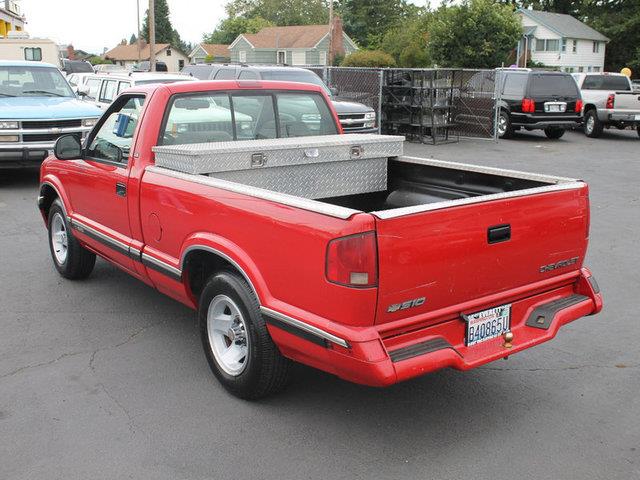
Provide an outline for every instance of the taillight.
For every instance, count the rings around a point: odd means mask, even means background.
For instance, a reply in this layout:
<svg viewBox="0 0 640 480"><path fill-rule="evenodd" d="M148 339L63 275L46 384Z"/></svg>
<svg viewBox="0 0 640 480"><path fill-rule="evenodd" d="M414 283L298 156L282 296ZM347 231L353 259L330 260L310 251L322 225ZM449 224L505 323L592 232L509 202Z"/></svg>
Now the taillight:
<svg viewBox="0 0 640 480"><path fill-rule="evenodd" d="M522 112L527 113L531 113L535 112L535 103L533 99L524 98L522 101Z"/></svg>
<svg viewBox="0 0 640 480"><path fill-rule="evenodd" d="M378 278L377 245L375 232L368 232L335 239L329 242L327 249L326 266L326 277L330 282L352 287L372 287L377 285Z"/></svg>
<svg viewBox="0 0 640 480"><path fill-rule="evenodd" d="M580 113L582 111L583 105L583 101L580 99L579 98L576 102L575 107L575 111L576 113Z"/></svg>
<svg viewBox="0 0 640 480"><path fill-rule="evenodd" d="M614 108L615 98L615 94L609 94L607 98L606 107L608 109L612 109Z"/></svg>

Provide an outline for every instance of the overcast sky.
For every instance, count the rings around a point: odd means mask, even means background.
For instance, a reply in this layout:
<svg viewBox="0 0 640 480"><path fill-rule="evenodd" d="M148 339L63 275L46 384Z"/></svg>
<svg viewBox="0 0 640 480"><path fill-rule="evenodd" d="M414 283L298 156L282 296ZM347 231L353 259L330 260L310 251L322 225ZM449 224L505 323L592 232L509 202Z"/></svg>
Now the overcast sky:
<svg viewBox="0 0 640 480"><path fill-rule="evenodd" d="M27 20L26 30L31 36L49 38L61 44L72 43L75 48L101 54L104 48L113 48L123 38L127 39L137 31L136 16L136 0L19 0ZM212 31L225 14L224 9L227 0L168 0L173 25L186 42L199 43L203 33ZM149 0L140 0L141 23ZM410 0L415 4L424 5L427 0Z"/></svg>

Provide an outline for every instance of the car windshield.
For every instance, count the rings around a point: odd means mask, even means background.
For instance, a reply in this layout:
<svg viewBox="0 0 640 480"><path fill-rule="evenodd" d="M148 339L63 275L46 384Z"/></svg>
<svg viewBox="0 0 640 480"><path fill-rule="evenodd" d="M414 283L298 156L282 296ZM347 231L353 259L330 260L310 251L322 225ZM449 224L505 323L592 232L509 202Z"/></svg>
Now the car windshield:
<svg viewBox="0 0 640 480"><path fill-rule="evenodd" d="M268 70L262 72L261 76L263 80L281 81L285 81L314 84L322 87L328 95L331 95L330 90L316 74L310 71L280 70Z"/></svg>
<svg viewBox="0 0 640 480"><path fill-rule="evenodd" d="M0 66L0 97L24 97L28 96L35 97L75 97L75 95L58 69L45 67L13 66Z"/></svg>
<svg viewBox="0 0 640 480"><path fill-rule="evenodd" d="M627 91L631 90L627 77L615 75L587 75L582 85L582 89L589 90L606 90Z"/></svg>

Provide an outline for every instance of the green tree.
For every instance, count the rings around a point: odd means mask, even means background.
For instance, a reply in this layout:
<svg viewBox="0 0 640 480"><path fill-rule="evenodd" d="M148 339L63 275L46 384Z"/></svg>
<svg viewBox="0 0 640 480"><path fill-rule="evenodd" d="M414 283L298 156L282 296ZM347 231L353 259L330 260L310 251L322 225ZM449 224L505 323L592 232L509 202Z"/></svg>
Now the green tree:
<svg viewBox="0 0 640 480"><path fill-rule="evenodd" d="M362 48L379 48L386 32L395 27L401 27L404 20L415 15L420 8L403 0L342 0L337 9L343 20L344 30Z"/></svg>
<svg viewBox="0 0 640 480"><path fill-rule="evenodd" d="M256 33L262 29L269 26L273 26L273 24L261 17L246 18L244 17L236 17L234 18L228 18L221 21L213 32L209 34L203 35L203 43L231 44L238 35L246 33Z"/></svg>
<svg viewBox="0 0 640 480"><path fill-rule="evenodd" d="M464 0L458 5L443 5L435 13L429 28L429 36L428 51L434 63L444 67L486 68L499 67L514 49L522 33L521 21L510 5L499 4L492 0Z"/></svg>
<svg viewBox="0 0 640 480"><path fill-rule="evenodd" d="M137 42L137 38L135 34L132 34L130 38L129 43L131 45L135 44Z"/></svg>
<svg viewBox="0 0 640 480"><path fill-rule="evenodd" d="M226 5L226 9L228 16L232 19L240 17L248 19L257 17L261 17L274 25L282 26L293 25L323 24L328 22L328 0L233 0Z"/></svg>
<svg viewBox="0 0 640 480"><path fill-rule="evenodd" d="M172 44L176 41L175 34L176 33L170 21L170 11L166 0L155 0L155 6L154 10L155 20L155 39L157 43L168 43ZM142 32L142 36L146 42L149 42L149 24L148 9L143 20Z"/></svg>
<svg viewBox="0 0 640 480"><path fill-rule="evenodd" d="M431 61L428 51L428 42L429 36L428 29L432 14L426 11L423 11L418 14L404 21L402 26L393 27L383 36L380 46L381 50L385 51L393 56L398 66L412 68L423 67L427 67L431 65Z"/></svg>

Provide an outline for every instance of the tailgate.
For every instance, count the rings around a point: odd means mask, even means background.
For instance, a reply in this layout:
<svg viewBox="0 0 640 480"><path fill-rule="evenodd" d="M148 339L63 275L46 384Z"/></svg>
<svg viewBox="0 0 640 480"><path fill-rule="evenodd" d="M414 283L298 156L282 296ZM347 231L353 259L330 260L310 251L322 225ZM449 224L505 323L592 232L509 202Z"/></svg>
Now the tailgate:
<svg viewBox="0 0 640 480"><path fill-rule="evenodd" d="M640 93L626 92L616 92L615 97L614 110L623 110L627 113L635 113L640 114Z"/></svg>
<svg viewBox="0 0 640 480"><path fill-rule="evenodd" d="M489 295L524 286L579 269L586 253L589 217L588 190L586 184L576 183L574 188L519 196L439 208L398 217L388 216L376 219L379 256L379 292L376 319L377 324L423 315ZM432 323L442 320L436 317Z"/></svg>

